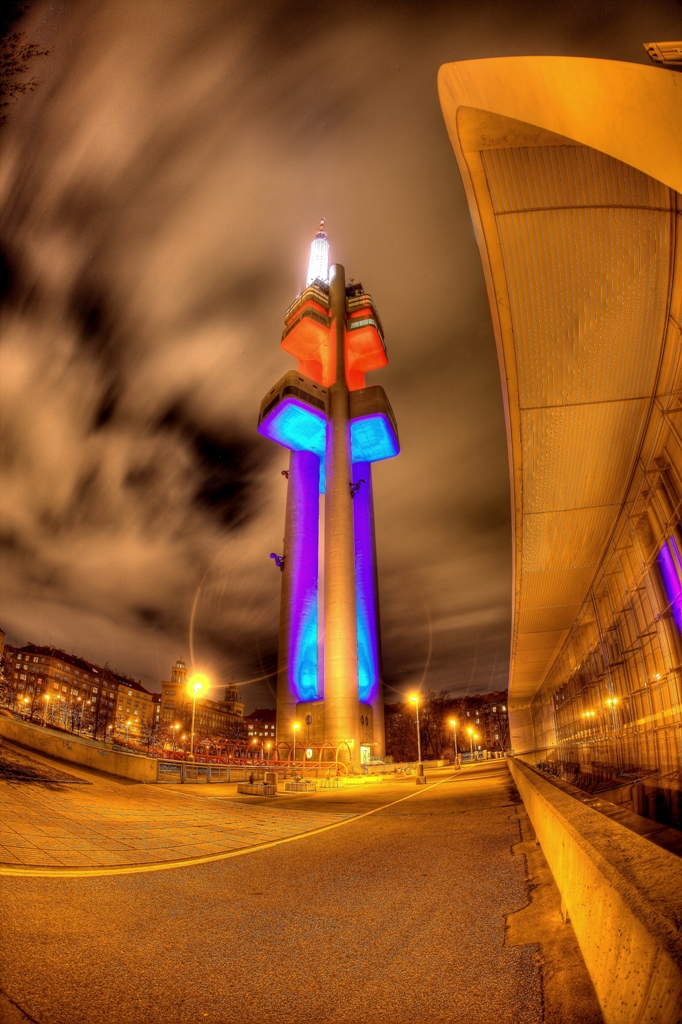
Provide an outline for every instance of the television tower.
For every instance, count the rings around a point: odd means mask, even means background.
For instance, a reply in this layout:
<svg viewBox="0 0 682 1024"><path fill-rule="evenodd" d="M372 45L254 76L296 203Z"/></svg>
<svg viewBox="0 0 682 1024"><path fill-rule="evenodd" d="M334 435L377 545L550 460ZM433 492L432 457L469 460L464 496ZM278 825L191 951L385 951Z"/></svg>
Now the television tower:
<svg viewBox="0 0 682 1024"><path fill-rule="evenodd" d="M297 359L297 369L288 371L261 401L258 432L290 450L283 559L273 554L283 572L280 623L277 698L277 740L292 743L297 722L297 743L317 742L325 746L324 758L361 762L385 752L378 597L371 464L399 454L397 423L382 387L365 385L365 373L387 365L381 322L373 302L360 283L346 283L343 265L329 266L329 246L323 220L312 243L306 285L286 312L281 347Z"/></svg>

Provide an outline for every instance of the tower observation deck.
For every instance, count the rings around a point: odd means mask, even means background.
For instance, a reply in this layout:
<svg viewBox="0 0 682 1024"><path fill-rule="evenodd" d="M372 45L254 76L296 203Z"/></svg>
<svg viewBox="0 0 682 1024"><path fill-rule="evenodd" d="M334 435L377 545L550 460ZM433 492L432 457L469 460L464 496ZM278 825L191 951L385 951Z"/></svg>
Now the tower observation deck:
<svg viewBox="0 0 682 1024"><path fill-rule="evenodd" d="M329 266L329 245L322 220L311 247L306 285L286 312L281 347L297 359L297 369L288 371L262 400L258 424L259 432L290 451L283 559L278 559L282 573L277 700L277 745L293 744L297 729L301 754L309 741L323 747L328 760L365 761L385 752L376 559L371 464L399 454L397 425L386 394L379 385L366 386L365 373L387 365L383 328L372 297L355 281L346 286L343 266Z"/></svg>

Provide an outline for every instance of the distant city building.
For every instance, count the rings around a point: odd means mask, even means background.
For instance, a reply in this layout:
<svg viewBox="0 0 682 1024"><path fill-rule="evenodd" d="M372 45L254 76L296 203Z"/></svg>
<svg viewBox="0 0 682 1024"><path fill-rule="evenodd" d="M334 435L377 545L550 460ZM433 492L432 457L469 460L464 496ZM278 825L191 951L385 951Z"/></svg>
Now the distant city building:
<svg viewBox="0 0 682 1024"><path fill-rule="evenodd" d="M257 709L243 719L247 730L247 734L249 738L254 737L262 737L266 739L271 739L274 743L275 737L276 712L272 709Z"/></svg>
<svg viewBox="0 0 682 1024"><path fill-rule="evenodd" d="M92 730L94 735L125 735L137 739L143 736L157 716L154 695L137 680L50 646L29 644L21 648L5 645L3 658L2 701L31 718L78 730Z"/></svg>
<svg viewBox="0 0 682 1024"><path fill-rule="evenodd" d="M238 738L244 734L244 706L238 690L230 686L225 688L223 701L217 701L201 696L197 697L195 717L195 737ZM180 657L172 667L170 681L161 681L160 719L162 726L171 729L175 723L187 731L191 725L193 701L187 684L187 669L184 660Z"/></svg>
<svg viewBox="0 0 682 1024"><path fill-rule="evenodd" d="M472 696L464 699L462 711L460 715L460 729L466 730L461 739L465 749L468 741L467 728L473 726L479 738L474 745L475 749L494 751L509 749L509 730L507 708L507 691L497 691L492 693Z"/></svg>

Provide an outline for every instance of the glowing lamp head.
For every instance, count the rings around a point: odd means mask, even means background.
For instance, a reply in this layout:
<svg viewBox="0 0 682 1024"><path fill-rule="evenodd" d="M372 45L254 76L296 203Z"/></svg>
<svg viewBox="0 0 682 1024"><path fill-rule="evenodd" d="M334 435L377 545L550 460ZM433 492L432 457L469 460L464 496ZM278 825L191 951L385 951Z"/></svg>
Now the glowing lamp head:
<svg viewBox="0 0 682 1024"><path fill-rule="evenodd" d="M191 676L188 682L190 689L194 696L197 696L204 689L208 689L209 685L208 677L202 673L196 673Z"/></svg>
<svg viewBox="0 0 682 1024"><path fill-rule="evenodd" d="M318 231L311 245L306 283L306 287L312 284L316 279L326 283L329 281L329 244L326 233L324 229L325 221L322 217Z"/></svg>
<svg viewBox="0 0 682 1024"><path fill-rule="evenodd" d="M300 723L296 722L293 723L293 728L294 732L300 728Z"/></svg>
<svg viewBox="0 0 682 1024"><path fill-rule="evenodd" d="M450 721L450 725L454 727L457 725L457 721L455 719L451 719Z"/></svg>

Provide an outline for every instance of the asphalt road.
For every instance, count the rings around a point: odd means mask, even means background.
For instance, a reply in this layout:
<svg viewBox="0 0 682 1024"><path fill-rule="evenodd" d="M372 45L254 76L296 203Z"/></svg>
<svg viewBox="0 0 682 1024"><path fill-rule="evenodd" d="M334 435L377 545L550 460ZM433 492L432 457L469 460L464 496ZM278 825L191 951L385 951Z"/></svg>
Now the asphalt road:
<svg viewBox="0 0 682 1024"><path fill-rule="evenodd" d="M469 769L435 787L416 788L413 780L349 791L283 801L288 808L362 812L398 799L392 806L320 834L222 862L141 874L87 878L0 878L0 1022L10 1024L28 1019L44 1024L165 1024L255 1022L262 1024L344 1024L406 1024L465 1021L471 1024L541 1024L544 1020L541 947L536 943L505 947L505 916L526 907L530 898L525 859L510 849L522 839L519 799L504 762Z"/></svg>

